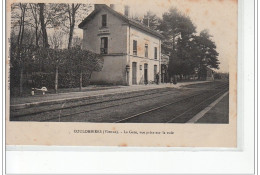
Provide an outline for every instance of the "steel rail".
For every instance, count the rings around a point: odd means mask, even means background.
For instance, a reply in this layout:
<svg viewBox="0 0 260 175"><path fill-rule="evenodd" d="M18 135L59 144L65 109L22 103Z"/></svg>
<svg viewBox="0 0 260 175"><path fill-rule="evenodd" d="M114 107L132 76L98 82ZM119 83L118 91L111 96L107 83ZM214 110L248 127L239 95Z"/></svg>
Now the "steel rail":
<svg viewBox="0 0 260 175"><path fill-rule="evenodd" d="M86 103L82 104L69 106L56 108L54 109L49 109L37 111L25 114L20 114L12 116L13 118L24 117L30 115L35 115L48 112L59 111L59 110L75 108L84 106L88 106L98 104L109 102L119 101L122 100L129 99L133 98L146 96L156 94L159 92L155 90L153 90L157 92L154 92L145 94L137 95L126 97L120 98L109 100L99 101L90 103ZM172 89L170 90L165 90L159 93L169 92L173 90ZM89 100L87 99L82 101L80 102L83 102ZM137 92L140 93L142 92ZM133 93L135 93L134 91Z"/></svg>
<svg viewBox="0 0 260 175"><path fill-rule="evenodd" d="M74 115L80 114L83 113L95 111L99 110L106 109L113 107L124 105L133 103L141 101L139 100L141 99L137 100L136 100L128 102L118 104L114 105L112 105L108 106L95 109L91 109L78 112L74 112L74 113L67 114L57 117L49 119L41 120L42 121L50 121L56 119L58 119L71 116ZM171 94L167 94L161 95L162 94L155 96L143 99L142 100L142 101L147 100L154 99L152 98L167 96Z"/></svg>
<svg viewBox="0 0 260 175"><path fill-rule="evenodd" d="M25 114L20 115L12 116L12 118L19 118L34 115L50 112L62 110L66 109L70 109L85 106L89 106L91 105L104 103L109 102L124 100L138 97L142 97L151 95L159 93L166 93L165 95L160 94L157 96L155 96L143 99L141 100L149 100L153 98L165 96L169 95L170 94L166 92L170 92L173 90L168 88L166 88L168 89L161 92L160 91L160 89L152 89L153 91L157 91L155 92L145 94L137 95L121 98L109 100L95 102L84 104L77 105L71 106L63 107L47 110L43 110ZM50 121L55 119L67 117L72 115L84 113L93 111L105 109L117 106L119 106L136 102L140 101L140 98L139 100L129 101L131 102L121 103L116 105L112 105L105 107L90 110L86 110L78 112L68 114L53 118L44 120L39 120L42 121ZM217 88L219 88L227 85L228 83L226 85L226 82L223 86L223 84L216 87ZM86 101L85 99L84 101Z"/></svg>
<svg viewBox="0 0 260 175"><path fill-rule="evenodd" d="M115 121L114 123L118 123L134 118L139 117L144 114L145 114L161 109L174 104L184 101L188 99L189 99L193 98L202 94L205 94L205 92L200 93L196 94L195 94L192 96L178 100L164 105L154 108L151 109L140 113L136 114L120 120ZM218 93L219 95L219 93L223 93L223 91L222 91ZM217 94L215 94L214 96L215 97ZM211 96L210 98L212 98ZM168 123L167 121L166 123ZM226 92L226 89L225 90ZM186 114L186 111L185 112Z"/></svg>
<svg viewBox="0 0 260 175"><path fill-rule="evenodd" d="M42 122L49 121L57 119L59 119L67 117L74 115L82 114L83 113L95 111L99 110L106 109L113 107L119 106L132 103L139 102L140 100L141 99L137 100L136 100L128 102L118 104L114 105L112 105L100 108L94 109L85 110L78 112L71 113L60 116L60 115L57 117L52 118L43 120L41 120ZM147 98L141 100L149 100L154 98L159 97L170 95L171 94L163 94L165 95L160 94L160 95ZM219 86L217 88L226 86L227 84ZM204 94L205 92L201 93L198 93L198 95ZM163 91L166 92L170 92L171 90L167 91ZM147 95L146 93L145 97ZM151 95L153 94L148 94ZM195 95L197 96L196 93ZM188 98L190 98L189 96Z"/></svg>
<svg viewBox="0 0 260 175"><path fill-rule="evenodd" d="M186 111L181 114L180 114L177 116L166 122L167 123L169 123L179 118L185 114L191 111L207 101L219 95L220 94L227 92L226 89L222 91L204 100L198 104Z"/></svg>

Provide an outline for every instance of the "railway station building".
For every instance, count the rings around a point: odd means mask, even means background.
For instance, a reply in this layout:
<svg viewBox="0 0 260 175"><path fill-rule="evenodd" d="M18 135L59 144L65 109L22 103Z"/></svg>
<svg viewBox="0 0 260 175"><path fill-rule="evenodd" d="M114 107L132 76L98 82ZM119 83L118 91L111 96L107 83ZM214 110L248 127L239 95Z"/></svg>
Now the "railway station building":
<svg viewBox="0 0 260 175"><path fill-rule="evenodd" d="M89 15L78 25L83 31L83 36L82 49L86 49L102 55L104 59L104 64L102 70L98 72L93 72L91 76L91 83L102 84L127 85L135 85L155 82L157 73L161 74L161 39L164 37L159 33L134 20L129 17L129 7L125 6L121 11L116 9L114 4L109 6L103 4L95 5L94 11Z"/></svg>

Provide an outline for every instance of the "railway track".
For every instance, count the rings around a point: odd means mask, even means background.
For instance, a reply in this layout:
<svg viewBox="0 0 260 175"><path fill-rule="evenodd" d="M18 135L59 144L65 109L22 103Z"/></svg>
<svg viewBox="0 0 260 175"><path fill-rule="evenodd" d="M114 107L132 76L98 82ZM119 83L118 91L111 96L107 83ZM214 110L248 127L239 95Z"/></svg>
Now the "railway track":
<svg viewBox="0 0 260 175"><path fill-rule="evenodd" d="M67 103L66 102L59 106L59 107L52 109L48 109L40 110L32 112L24 113L20 113L21 109L14 111L13 110L13 115L11 115L11 117L18 118L18 117L22 117L30 115L35 115L48 112L60 111L61 110L70 109L74 108L87 106L99 104L103 103L112 102L123 100L130 99L138 97L142 97L151 95L155 94L159 94L158 93L159 90L153 90L153 92L148 93L144 94L140 94L144 92L139 92L135 95L126 97L118 97L120 98L106 100L93 102L89 102L86 99L81 101L79 100L82 104L71 105L69 106L65 106L63 105ZM161 93L163 93L173 91L168 88L166 88L168 89L160 92ZM27 108L29 109L34 108L36 107L30 107L32 108ZM102 98L102 97L103 96L99 97ZM137 101L132 101L135 102ZM23 108L22 110L24 110Z"/></svg>
<svg viewBox="0 0 260 175"><path fill-rule="evenodd" d="M197 93L191 96L184 98L180 99L176 101L159 106L142 112L125 118L116 121L113 123L121 123L126 122L130 120L135 118L142 117L142 116L150 113L156 111L160 110L166 107L168 107L172 105L179 104L177 103L188 101L198 96L200 96L204 94L205 92L201 93ZM215 88L220 88L227 87L227 88L225 88L219 92L215 94L214 95L207 98L198 104L197 104L193 107L182 113L165 122L166 123L171 123L175 120L183 116L194 109L199 107L203 104L204 104L210 100L213 99L221 94L222 94L229 90L226 83L225 85L219 86Z"/></svg>
<svg viewBox="0 0 260 175"><path fill-rule="evenodd" d="M213 99L221 94L223 94L229 89L224 89L226 90L221 91L214 95L208 98L207 98L198 104L197 104L193 107L186 111L174 117L166 122L167 123L172 123L177 119L178 119L184 115L192 111L193 110L202 106L202 104L204 104Z"/></svg>
<svg viewBox="0 0 260 175"><path fill-rule="evenodd" d="M148 100L153 99L157 97L167 96L171 94L167 93L168 94L161 94L154 96L142 99L139 99L126 102L121 102L120 104L116 104L105 106L107 107L102 107L94 109L90 109L77 112L75 112L63 115L49 119L43 120L40 121L50 121L56 119L61 119L67 117L69 117L73 115L78 115L84 113L96 111L106 109L115 107L129 104L133 103L138 102L141 100L143 101L144 100ZM122 98L118 100L117 101L129 99L136 98L136 95L135 97L127 98ZM144 95L142 96L148 96L148 94ZM111 101L105 101L108 102L113 102ZM173 92L171 91L166 91L169 92ZM85 105L83 106L88 106L86 105ZM149 95L151 95L150 93ZM140 97L139 95L138 97Z"/></svg>
<svg viewBox="0 0 260 175"><path fill-rule="evenodd" d="M116 98L115 99L111 99L89 103L85 103L78 105L65 106L65 103L60 107L53 109L48 110L48 109L25 113L20 114L14 115L11 117L14 119L22 118L24 117L47 113L45 114L49 115L53 112L59 113L46 119L40 120L38 121L50 121L58 119L66 118L67 117L76 115L104 109L106 109L123 105L131 104L136 102L153 99L158 97L167 96L172 94L172 89L168 88L167 89L162 91L158 90L155 90L151 92L143 94L141 93L136 93L129 96ZM62 111L67 110L75 109L81 107L89 106L99 104L110 103L113 102L119 102L121 103L109 105L107 106L94 109L82 110L82 109L78 111L74 112L70 112L63 114L62 115ZM186 99L189 99L193 97L201 95L203 93L198 93L193 95L186 98L183 98L178 101L176 101L171 104L173 104L177 103ZM214 87L213 90L216 89L220 89L227 86L229 84L227 83ZM129 117L126 118L115 122L116 123L127 121ZM152 109L148 111L142 112L145 113L151 112L156 110L158 110L157 109ZM132 118L142 115L143 114L137 114L133 116L129 116ZM121 102L123 100L129 100L131 101ZM159 109L163 108L162 106L158 108ZM166 105L163 106L169 106L170 104Z"/></svg>
<svg viewBox="0 0 260 175"><path fill-rule="evenodd" d="M91 112L99 110L106 109L118 106L129 104L137 102L141 101L139 100L141 99L136 99L138 100L129 101L127 102L114 105L110 105L105 107L95 109L85 110L77 112L71 113L57 117L45 120L42 121L50 121L56 119L61 119L67 117L76 115L84 113ZM185 98L181 97L180 100L178 100L175 102L172 103L177 103L182 101L186 99L195 98L193 97L199 96L205 93L206 92L200 93L202 92L195 94L191 96L189 96L191 94L186 94L190 97ZM142 100L148 100L153 99L157 97L167 96L171 94L167 93L165 94L161 94L154 96L143 99ZM224 83L226 84L220 85L215 87L214 90L219 89L220 89L227 86L228 84L229 83ZM156 110L157 108L156 109L152 109L152 111ZM145 111L145 113L148 113L148 111ZM131 118L134 118L132 115ZM117 123L119 122L114 122ZM159 107L158 109L160 109ZM150 110L149 112L151 112Z"/></svg>

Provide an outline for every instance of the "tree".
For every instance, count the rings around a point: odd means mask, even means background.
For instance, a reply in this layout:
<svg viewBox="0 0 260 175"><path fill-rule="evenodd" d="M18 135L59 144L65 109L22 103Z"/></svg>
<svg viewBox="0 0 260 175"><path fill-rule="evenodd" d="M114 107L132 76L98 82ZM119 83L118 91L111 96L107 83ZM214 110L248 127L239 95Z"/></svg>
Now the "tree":
<svg viewBox="0 0 260 175"><path fill-rule="evenodd" d="M90 74L94 71L100 71L103 65L103 60L98 54L85 50L81 50L80 47L76 47L69 49L60 49L46 48L40 47L37 52L36 56L37 58L35 59L39 60L43 59L44 60L44 64L49 65L51 65L51 69L54 70L55 77L54 82L55 91L57 94L59 85L58 79L59 80L60 69L64 71L64 68L68 69L72 72L77 74L79 78L80 90L82 89L82 77L84 73L88 73Z"/></svg>
<svg viewBox="0 0 260 175"><path fill-rule="evenodd" d="M11 8L13 9L10 9L14 12L12 16L13 25L12 26L12 34L14 34L16 25L18 22L18 32L17 39L16 43L12 42L11 41L10 58L12 64L13 62L13 65L18 65L18 69L20 69L20 80L19 91L21 96L23 92L23 79L24 67L27 62L26 63L26 59L28 59L28 53L26 52L29 52L28 48L23 45L23 42L25 30L25 26L26 20L25 20L27 9L27 4L25 3L20 3L18 4L13 4Z"/></svg>
<svg viewBox="0 0 260 175"><path fill-rule="evenodd" d="M42 46L47 48L50 46L48 40L49 38L47 33L48 29L55 29L59 28L61 24L65 19L64 14L65 14L65 10L64 9L63 4L55 3L51 3L47 4L43 3L30 3L30 10L31 12L29 18L29 24L34 28L35 32L35 46L39 46L40 37L43 39L41 40Z"/></svg>
<svg viewBox="0 0 260 175"><path fill-rule="evenodd" d="M62 47L64 43L64 38L62 37L66 34L62 31L55 31L51 34L49 34L49 38L48 36L50 43L50 47L54 49L62 49Z"/></svg>
<svg viewBox="0 0 260 175"><path fill-rule="evenodd" d="M58 91L58 81L59 69L60 65L65 64L65 62L68 60L66 59L67 55L63 53L66 51L62 50L61 49L63 44L63 40L62 37L64 33L60 31L55 31L49 38L51 45L50 45L52 49L48 50L48 57L47 57L52 65L54 65L55 73L55 90L56 94Z"/></svg>
<svg viewBox="0 0 260 175"><path fill-rule="evenodd" d="M70 49L72 45L73 34L75 25L76 13L79 8L81 4L76 4L72 3L71 6L69 3L67 6L67 11L69 19L69 36L68 45L68 49Z"/></svg>
<svg viewBox="0 0 260 175"><path fill-rule="evenodd" d="M93 6L86 4L77 4L71 3L73 4L66 4L66 7L64 7L65 11L65 14L64 14L66 18L63 19L68 19L68 23L65 22L65 26L69 31L68 48L69 49L71 48L73 43L72 42L73 38L74 30L76 23L77 23L83 19L83 16L87 16L88 12L89 14L90 8Z"/></svg>
<svg viewBox="0 0 260 175"><path fill-rule="evenodd" d="M93 71L97 71L97 72L102 70L104 62L104 61L103 57L98 54L95 53L90 51L87 51L87 57L85 57L85 63L83 64L84 66L82 67L85 72L87 72L89 76L88 79L92 78L91 77L91 73L92 75Z"/></svg>
<svg viewBox="0 0 260 175"><path fill-rule="evenodd" d="M69 54L67 50L58 49L46 48L42 47L38 49L37 55L38 59L43 60L44 60L44 64L50 65L53 67L55 74L55 78L54 83L55 91L57 94L58 90L58 82L59 68L60 66L65 64L68 59L68 54Z"/></svg>
<svg viewBox="0 0 260 175"><path fill-rule="evenodd" d="M190 48L190 40L195 32L196 32L196 28L189 17L184 15L175 8L172 8L167 12L163 14L163 17L158 27L165 39L162 44L162 53L170 56L169 65L169 74L174 75L180 74L178 75L187 74L191 72L192 72L192 61L190 53L189 54Z"/></svg>
<svg viewBox="0 0 260 175"><path fill-rule="evenodd" d="M27 22L26 17L27 13L28 5L27 3L13 3L11 7L12 14L11 18L12 18L11 28L12 32L11 34L17 35L16 39L18 40L16 41L18 46L23 44L24 34Z"/></svg>
<svg viewBox="0 0 260 175"><path fill-rule="evenodd" d="M68 33L68 49L70 49L73 45L73 38L75 25L80 22L82 21L82 19L88 15L92 6L93 5L85 4L74 4L76 3L68 4L61 3L59 4L49 4L50 13L52 13L52 16L55 16L55 18L52 17L49 21L50 21L50 27L61 30L66 33Z"/></svg>
<svg viewBox="0 0 260 175"><path fill-rule="evenodd" d="M39 46L40 31L40 27L39 12L39 5L37 4L30 3L29 6L30 4L31 16L32 20L30 21L35 21L30 23L31 25L35 30L35 44L38 48Z"/></svg>
<svg viewBox="0 0 260 175"><path fill-rule="evenodd" d="M159 19L160 21L159 17L155 16L157 15L155 14L150 11L148 11L144 16L143 20L143 24L147 26L153 30L157 30L157 29L159 25Z"/></svg>
<svg viewBox="0 0 260 175"><path fill-rule="evenodd" d="M88 74L90 79L90 77L93 71L99 71L102 69L104 60L101 58L99 54L94 53L90 51L85 50L81 50L79 46L69 49L71 50L69 51L70 57L70 62L68 62L68 63L74 66L73 67L72 69L79 75L79 87L81 91L82 89L83 84L82 82L83 78L83 74Z"/></svg>
<svg viewBox="0 0 260 175"><path fill-rule="evenodd" d="M47 32L46 27L45 19L44 15L45 9L45 5L44 3L40 3L38 4L40 8L39 17L40 22L41 26L43 41L43 45L46 49L47 48L49 47L48 40Z"/></svg>
<svg viewBox="0 0 260 175"><path fill-rule="evenodd" d="M82 39L80 37L76 36L74 38L73 36L72 43L72 47L81 47L82 45Z"/></svg>
<svg viewBox="0 0 260 175"><path fill-rule="evenodd" d="M138 17L136 14L131 17L131 18L137 22L142 23L143 19L143 17L142 19L139 15Z"/></svg>
<svg viewBox="0 0 260 175"><path fill-rule="evenodd" d="M11 76L15 75L16 77L20 76L20 95L23 91L23 76L24 72L28 73L33 73L33 71L40 71L42 75L48 71L52 72L53 71L55 75L54 85L56 93L58 90L59 84L58 80L60 71L65 70L64 65L68 66L69 69L78 65L78 69L73 69L74 72L80 70L81 83L80 87L82 87L82 73L84 73L85 69L89 72L96 70L98 66L102 59L93 53L87 51L77 50L78 53L71 52L67 49L62 49L63 44L68 44L64 42L65 31L70 34L69 35L68 49L74 46L81 46L81 38L73 37L74 27L80 20L90 12L91 5L75 4L68 4L52 3L48 4L42 3L15 3L11 5L12 11L10 47L11 67L12 67ZM41 81L40 73L33 75ZM82 59L76 63L70 60ZM53 81L51 76L49 80ZM17 80L15 84L19 84ZM75 57L75 55L79 56L81 57ZM65 64L69 62L71 64Z"/></svg>
<svg viewBox="0 0 260 175"><path fill-rule="evenodd" d="M219 69L219 63L220 65L218 58L219 53L216 50L216 46L215 42L212 41L211 37L213 37L209 34L208 30L204 30L202 31L201 31L199 36L194 36L194 38L193 42L196 47L194 47L194 55L196 59L198 71L199 71L199 78L200 78L202 73L201 72L205 71L206 67L215 68L215 69Z"/></svg>
<svg viewBox="0 0 260 175"><path fill-rule="evenodd" d="M29 68L32 61L35 50L36 49L34 45L28 45L22 44L24 45L19 45L16 43L11 43L10 52L10 57L11 65L13 65L13 67L19 69L20 74L20 78L19 83L20 81L19 90L21 96L23 92L23 78L24 70Z"/></svg>
<svg viewBox="0 0 260 175"><path fill-rule="evenodd" d="M163 43L162 48L166 55L167 54L174 55L176 50L175 48L176 44L176 39L181 37L186 39L190 37L192 34L196 32L196 28L192 22L189 17L184 15L175 8L171 8L169 11L163 14L163 18L160 22L160 24L158 28L164 36L165 37L165 41Z"/></svg>
<svg viewBox="0 0 260 175"><path fill-rule="evenodd" d="M17 42L19 46L21 46L23 42L24 31L25 25L25 13L27 9L27 4L25 4L19 3L19 6L21 10L21 17L20 15L21 20L20 18L19 29L18 40Z"/></svg>

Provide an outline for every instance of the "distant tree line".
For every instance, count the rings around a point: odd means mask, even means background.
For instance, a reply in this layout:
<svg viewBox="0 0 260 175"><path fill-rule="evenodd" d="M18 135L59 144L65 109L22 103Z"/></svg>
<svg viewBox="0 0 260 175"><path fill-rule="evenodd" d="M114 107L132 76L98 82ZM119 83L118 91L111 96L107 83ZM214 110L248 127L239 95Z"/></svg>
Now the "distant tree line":
<svg viewBox="0 0 260 175"><path fill-rule="evenodd" d="M196 31L196 27L188 16L183 14L175 8L171 8L169 11L163 14L162 18L160 18L150 11L145 14L142 20L139 20L145 25L156 31L160 32L164 37L162 44L162 53L169 56L169 61L168 70L169 76L173 76L177 75L181 78L191 75L197 74L199 79L203 78L206 67L212 68L219 69L219 64L218 56L219 54L216 50L216 45L213 40L212 40L208 30L203 30L198 34Z"/></svg>
<svg viewBox="0 0 260 175"><path fill-rule="evenodd" d="M218 72L219 73L215 73L214 76L215 79L224 79L228 80L229 78L229 74L228 73L224 73Z"/></svg>
<svg viewBox="0 0 260 175"><path fill-rule="evenodd" d="M85 50L81 50L81 40L77 37L73 37L75 25L85 17L90 11L91 5L81 4L60 4L30 3L14 3L11 7L11 26L10 49L10 81L11 95L13 95L17 87L19 87L19 94L22 95L24 87L31 88L40 88L45 85L48 88L53 88L57 93L59 87L78 87L81 89L89 79L93 71L97 71L101 69L103 64L102 58L97 54ZM24 76L27 76L26 80L30 79L30 82L26 81Z"/></svg>

